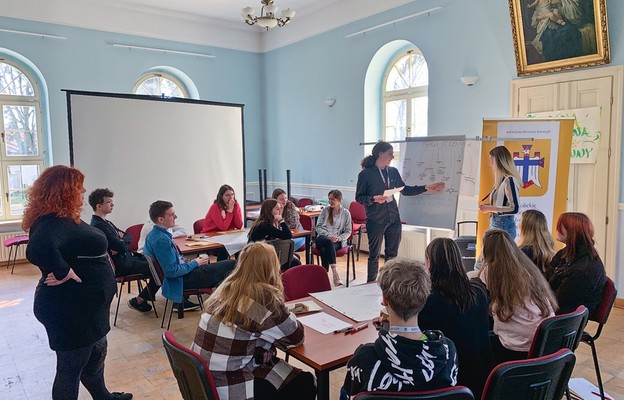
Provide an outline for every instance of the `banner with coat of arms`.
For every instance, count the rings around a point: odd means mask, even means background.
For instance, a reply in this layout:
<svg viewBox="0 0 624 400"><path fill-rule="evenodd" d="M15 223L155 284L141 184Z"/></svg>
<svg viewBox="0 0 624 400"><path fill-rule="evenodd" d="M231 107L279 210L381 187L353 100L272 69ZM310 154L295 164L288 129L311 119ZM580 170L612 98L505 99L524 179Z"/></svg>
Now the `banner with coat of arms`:
<svg viewBox="0 0 624 400"><path fill-rule="evenodd" d="M489 165L489 153L492 148L503 144L511 153L522 180L519 195L519 211L514 218L518 227L522 212L527 209L536 209L545 214L554 237L555 235L556 222L560 214L566 211L570 154L574 124L573 118L550 119L532 119L490 120L483 120L483 139L481 155L481 165L479 198L485 198L492 190L494 183L493 172ZM479 213L477 242L480 249L482 235L489 227L490 213Z"/></svg>

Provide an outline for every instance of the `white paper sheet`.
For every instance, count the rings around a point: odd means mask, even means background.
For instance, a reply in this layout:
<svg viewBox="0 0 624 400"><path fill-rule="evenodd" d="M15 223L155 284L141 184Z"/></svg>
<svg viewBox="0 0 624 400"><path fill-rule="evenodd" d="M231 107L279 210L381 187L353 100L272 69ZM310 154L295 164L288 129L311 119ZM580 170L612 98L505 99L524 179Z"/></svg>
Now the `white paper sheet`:
<svg viewBox="0 0 624 400"><path fill-rule="evenodd" d="M600 392L599 388L594 385L590 382L583 378L573 378L569 380L569 387L572 393L574 399L574 394L585 400L600 400ZM612 396L608 395L605 391L605 400L614 400Z"/></svg>
<svg viewBox="0 0 624 400"><path fill-rule="evenodd" d="M248 240L247 233L249 232L243 231L241 233L231 234L226 234L214 236L203 240L206 240L210 242L222 244L226 249L230 256L240 251L247 244Z"/></svg>
<svg viewBox="0 0 624 400"><path fill-rule="evenodd" d="M390 189L386 189L383 194L384 197L389 197L395 195L393 194L399 193L402 189L403 191L404 186L402 186L402 187Z"/></svg>
<svg viewBox="0 0 624 400"><path fill-rule="evenodd" d="M352 325L328 314L323 312L317 313L297 318L302 324L319 332L323 334L327 334L332 333L337 330L342 330L349 327L352 327Z"/></svg>
<svg viewBox="0 0 624 400"><path fill-rule="evenodd" d="M311 294L313 297L348 317L358 322L367 321L379 316L381 307L382 296L380 287L376 283L368 284L358 285L347 288L316 293Z"/></svg>

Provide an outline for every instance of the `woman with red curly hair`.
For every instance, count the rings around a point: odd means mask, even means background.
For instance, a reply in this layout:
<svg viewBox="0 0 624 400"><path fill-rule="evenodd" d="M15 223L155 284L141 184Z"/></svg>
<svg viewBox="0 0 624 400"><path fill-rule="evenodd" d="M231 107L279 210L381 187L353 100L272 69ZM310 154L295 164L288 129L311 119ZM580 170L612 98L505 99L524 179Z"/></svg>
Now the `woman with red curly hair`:
<svg viewBox="0 0 624 400"><path fill-rule="evenodd" d="M27 259L41 270L42 275L36 289L34 299L34 316L46 327L50 348L56 352L57 360L56 374L52 389L52 399L78 399L79 384L82 383L95 400L121 399L128 400L133 396L129 393L108 392L104 379L104 365L107 348L106 336L110 329L109 318L110 303L116 292L116 283L107 252L107 240L103 232L80 220L84 189L84 175L77 169L60 165L47 168L34 183L28 195L28 202L24 215L22 226L29 234L29 242L26 252Z"/></svg>
<svg viewBox="0 0 624 400"><path fill-rule="evenodd" d="M557 223L557 240L567 245L563 249L556 253L551 262L547 275L550 285L556 296L559 306L558 314L573 312L580 304L588 307L590 320L593 317L601 299L603 289L606 282L606 275L604 266L594 246L594 227L588 216L582 213L572 212L562 213Z"/></svg>

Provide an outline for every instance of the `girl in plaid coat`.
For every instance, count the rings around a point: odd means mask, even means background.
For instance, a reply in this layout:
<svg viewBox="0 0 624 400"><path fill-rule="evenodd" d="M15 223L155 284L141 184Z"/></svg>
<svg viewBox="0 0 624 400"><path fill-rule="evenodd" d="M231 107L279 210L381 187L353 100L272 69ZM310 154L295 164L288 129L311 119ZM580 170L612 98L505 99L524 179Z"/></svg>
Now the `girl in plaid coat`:
<svg viewBox="0 0 624 400"><path fill-rule="evenodd" d="M273 247L263 242L255 242L248 245L241 251L236 268L206 302L205 311L201 317L192 348L205 359L213 376L220 399L312 399L317 395L313 374L301 371L276 357L276 347L283 350L300 345L304 339L304 327L285 306L278 258Z"/></svg>

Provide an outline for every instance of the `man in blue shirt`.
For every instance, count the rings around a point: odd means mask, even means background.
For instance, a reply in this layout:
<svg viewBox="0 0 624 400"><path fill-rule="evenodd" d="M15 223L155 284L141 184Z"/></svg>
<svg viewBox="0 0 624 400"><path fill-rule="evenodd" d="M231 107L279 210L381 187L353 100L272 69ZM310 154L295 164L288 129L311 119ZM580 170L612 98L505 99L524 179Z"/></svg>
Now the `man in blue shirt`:
<svg viewBox="0 0 624 400"><path fill-rule="evenodd" d="M173 237L167 230L175 225L176 216L172 203L160 200L150 204L149 213L150 219L155 223L154 228L147 236L143 254L156 259L164 272L164 281L162 287L163 296L177 303L183 303L183 289L206 288L215 287L224 280L235 267L235 260L225 260L209 264L209 259L199 257L188 262L184 259L173 241Z"/></svg>

